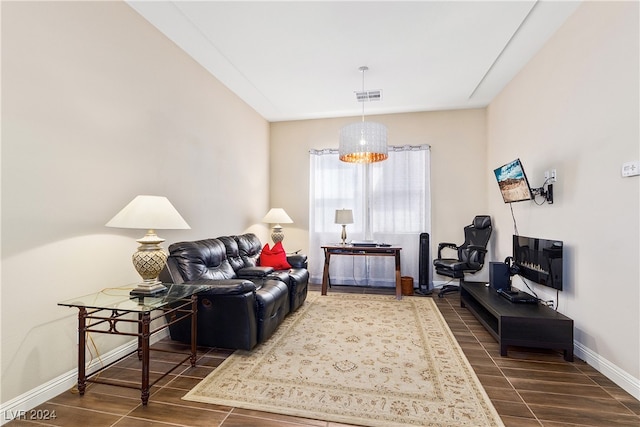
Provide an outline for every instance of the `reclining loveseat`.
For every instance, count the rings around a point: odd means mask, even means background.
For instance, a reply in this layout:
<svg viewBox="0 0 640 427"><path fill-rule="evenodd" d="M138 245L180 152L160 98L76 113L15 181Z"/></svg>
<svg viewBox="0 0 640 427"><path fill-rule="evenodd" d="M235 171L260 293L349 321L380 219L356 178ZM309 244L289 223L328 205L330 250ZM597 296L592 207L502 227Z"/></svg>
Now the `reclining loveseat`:
<svg viewBox="0 0 640 427"><path fill-rule="evenodd" d="M198 295L197 333L197 344L202 346L249 350L268 339L282 322L287 314L296 310L303 304L306 298L309 278L306 255L287 255L286 259L291 268L282 270L260 265L261 243L254 233L235 236L222 236L218 238L176 243L169 246L167 264L160 277L163 282L212 285L211 289ZM190 322L184 321L169 326L171 339L183 342L191 342Z"/></svg>

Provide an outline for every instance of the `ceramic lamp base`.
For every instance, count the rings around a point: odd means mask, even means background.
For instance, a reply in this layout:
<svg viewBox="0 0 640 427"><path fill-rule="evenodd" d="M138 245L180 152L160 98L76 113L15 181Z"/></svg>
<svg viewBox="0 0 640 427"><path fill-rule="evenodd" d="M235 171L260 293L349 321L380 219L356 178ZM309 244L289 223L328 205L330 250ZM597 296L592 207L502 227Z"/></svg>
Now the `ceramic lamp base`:
<svg viewBox="0 0 640 427"><path fill-rule="evenodd" d="M130 291L130 295L137 296L153 296L164 292L167 290L166 286L161 283L152 284L140 283L134 290Z"/></svg>
<svg viewBox="0 0 640 427"><path fill-rule="evenodd" d="M158 237L153 230L149 230L145 236L137 241L140 245L137 252L132 255L132 260L135 268L139 275L143 278L143 282L138 285L131 293L131 295L153 295L165 291L166 287L158 280L158 276L166 264L167 256L160 245L164 240Z"/></svg>
<svg viewBox="0 0 640 427"><path fill-rule="evenodd" d="M277 225L272 228L272 232L271 237L273 242L275 243L282 242L284 238L284 234L281 226Z"/></svg>

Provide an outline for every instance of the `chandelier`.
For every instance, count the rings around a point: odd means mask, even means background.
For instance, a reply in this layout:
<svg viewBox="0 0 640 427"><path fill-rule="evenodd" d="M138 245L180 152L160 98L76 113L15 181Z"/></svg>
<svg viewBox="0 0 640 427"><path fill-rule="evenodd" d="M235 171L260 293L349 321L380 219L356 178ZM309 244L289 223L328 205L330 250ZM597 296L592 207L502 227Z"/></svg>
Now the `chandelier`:
<svg viewBox="0 0 640 427"><path fill-rule="evenodd" d="M362 118L361 122L352 123L343 127L340 132L339 147L339 160L351 163L370 163L382 161L388 158L387 141L387 128L383 124L365 121L364 107L364 103L368 98L365 96L357 96L362 104ZM358 68L362 73L362 93L364 93L364 75L368 68L367 66L362 66Z"/></svg>

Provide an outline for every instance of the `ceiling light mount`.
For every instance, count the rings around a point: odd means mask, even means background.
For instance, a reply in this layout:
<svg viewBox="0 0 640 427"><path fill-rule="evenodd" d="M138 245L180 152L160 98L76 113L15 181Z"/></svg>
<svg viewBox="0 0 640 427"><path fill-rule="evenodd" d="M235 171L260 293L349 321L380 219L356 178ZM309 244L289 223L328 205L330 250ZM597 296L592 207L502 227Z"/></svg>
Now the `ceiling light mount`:
<svg viewBox="0 0 640 427"><path fill-rule="evenodd" d="M362 118L361 122L353 123L343 127L340 132L339 149L339 157L341 161L353 163L371 163L385 160L388 158L387 143L387 127L379 123L365 121L364 106L365 99L360 100L357 92L356 94L358 99L362 103ZM362 75L362 93L365 92L364 78L365 72L370 69L366 66L362 66L358 68Z"/></svg>
<svg viewBox="0 0 640 427"><path fill-rule="evenodd" d="M356 96L356 100L359 102L378 101L380 101L382 97L382 91L380 90L367 90L365 91L359 91L355 92Z"/></svg>

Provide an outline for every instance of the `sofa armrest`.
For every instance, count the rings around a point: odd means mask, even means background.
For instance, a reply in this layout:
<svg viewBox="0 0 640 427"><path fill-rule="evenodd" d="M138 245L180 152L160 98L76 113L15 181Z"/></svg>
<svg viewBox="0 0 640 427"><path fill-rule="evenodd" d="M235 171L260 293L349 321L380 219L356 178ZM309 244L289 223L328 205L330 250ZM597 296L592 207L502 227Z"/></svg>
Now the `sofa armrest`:
<svg viewBox="0 0 640 427"><path fill-rule="evenodd" d="M294 254L290 255L287 255L287 261L291 266L293 268L307 268L307 255L303 254Z"/></svg>
<svg viewBox="0 0 640 427"><path fill-rule="evenodd" d="M274 267L262 266L257 266L253 267L244 267L236 271L238 278L245 279L249 279L249 280L257 278L263 278L265 277L274 271Z"/></svg>
<svg viewBox="0 0 640 427"><path fill-rule="evenodd" d="M167 261L164 267L159 276L159 280L164 283L170 283L181 284L185 282L179 271L174 259L172 257L168 257Z"/></svg>
<svg viewBox="0 0 640 427"><path fill-rule="evenodd" d="M212 287L206 291L199 293L199 295L206 295L210 296L217 295L221 296L240 295L250 292L254 292L256 289L256 285L252 282L248 280L238 279L223 279L219 280L209 279L201 280L186 282L184 284L201 285L209 285Z"/></svg>

